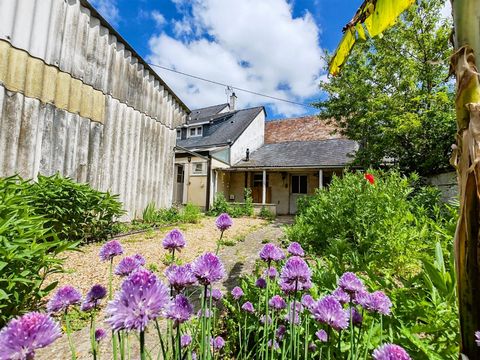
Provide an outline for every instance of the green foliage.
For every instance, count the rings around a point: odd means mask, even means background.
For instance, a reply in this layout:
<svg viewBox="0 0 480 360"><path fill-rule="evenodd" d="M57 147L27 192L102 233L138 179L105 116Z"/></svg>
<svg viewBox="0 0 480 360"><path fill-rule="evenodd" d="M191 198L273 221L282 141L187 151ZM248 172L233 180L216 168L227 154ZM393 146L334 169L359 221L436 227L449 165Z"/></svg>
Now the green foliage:
<svg viewBox="0 0 480 360"><path fill-rule="evenodd" d="M450 168L448 160L456 129L454 106L454 87L447 79L449 68L447 60L452 51L448 40L450 35L452 26L449 20L441 20L441 9L445 0L417 0L417 4L403 15L397 25L385 32L384 36L357 42L340 75L320 84L320 88L329 95L327 99L318 103L323 121L334 123L340 128L340 132L350 138L357 141L362 145L356 155L356 162L364 167L378 167L387 159L394 159L402 172L410 172L415 171L422 175L439 172Z"/></svg>
<svg viewBox="0 0 480 360"><path fill-rule="evenodd" d="M244 193L245 203L231 203L227 201L222 193L217 193L211 208L208 214L212 216L217 216L222 213L226 213L235 218L243 216L253 216L254 212L253 201L250 188L245 188Z"/></svg>
<svg viewBox="0 0 480 360"><path fill-rule="evenodd" d="M117 217L123 215L122 205L118 200L118 196L95 190L87 184L77 183L68 178L64 178L58 174L48 177L39 175L37 182L32 184L29 188L32 204L35 208L35 213L48 219L47 225L62 239L68 239L72 241L80 241L84 242L104 240L113 234L113 225Z"/></svg>
<svg viewBox="0 0 480 360"><path fill-rule="evenodd" d="M196 206L192 204L188 204L180 210L177 208L173 207L166 209L157 209L154 203L149 203L145 209L144 208L142 219L144 224L151 226L159 226L175 224L182 223L199 223L202 215L200 209Z"/></svg>
<svg viewBox="0 0 480 360"><path fill-rule="evenodd" d="M52 283L47 287L42 286L47 275L61 271L62 260L58 256L66 250L73 249L77 244L70 241L60 239L50 226L52 221L38 214L38 209L34 206L36 198L36 191L31 190L36 186L15 176L8 178L0 179L0 327L4 325L10 318L23 313L37 306L43 297L56 287L56 283Z"/></svg>
<svg viewBox="0 0 480 360"><path fill-rule="evenodd" d="M195 224L199 223L202 216L200 209L198 206L191 204L186 204L186 206L182 209L181 214L182 222Z"/></svg>
<svg viewBox="0 0 480 360"><path fill-rule="evenodd" d="M405 178L397 172L374 172L375 184L371 185L360 172L352 173L346 172L342 178L334 177L329 187L317 191L315 195L301 201L295 224L286 230L289 240L298 242L317 253L327 253L337 257L341 263L353 266L354 270L376 269L390 273L411 274L418 272L421 266L421 260L415 255L431 249L438 240L439 236L435 230L437 224L447 220L443 217L444 211L439 203L439 193L437 189L421 187L416 189L411 185L418 183L418 178L414 175Z"/></svg>
<svg viewBox="0 0 480 360"><path fill-rule="evenodd" d="M274 213L269 210L264 206L263 205L260 211L259 216L259 217L270 221L274 220L276 216Z"/></svg>

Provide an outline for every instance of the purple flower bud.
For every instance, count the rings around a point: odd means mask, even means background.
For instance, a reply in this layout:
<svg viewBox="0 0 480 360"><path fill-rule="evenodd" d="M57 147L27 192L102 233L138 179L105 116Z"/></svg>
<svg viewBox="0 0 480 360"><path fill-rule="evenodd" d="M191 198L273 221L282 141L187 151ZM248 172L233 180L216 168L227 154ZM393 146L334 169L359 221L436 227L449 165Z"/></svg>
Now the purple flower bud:
<svg viewBox="0 0 480 360"><path fill-rule="evenodd" d="M59 289L49 301L47 304L47 311L50 313L55 313L61 311L67 311L69 306L75 305L81 302L81 294L73 287L68 285Z"/></svg>
<svg viewBox="0 0 480 360"><path fill-rule="evenodd" d="M234 287L231 292L232 297L236 300L239 300L244 294L243 290L240 287L236 286L238 287Z"/></svg>
<svg viewBox="0 0 480 360"><path fill-rule="evenodd" d="M191 344L192 340L192 337L190 335L186 334L181 336L181 347L183 348L187 347Z"/></svg>
<svg viewBox="0 0 480 360"><path fill-rule="evenodd" d="M211 291L209 291L209 296L211 296L214 301L220 301L222 299L223 295L221 291L222 290L216 289L211 289Z"/></svg>
<svg viewBox="0 0 480 360"><path fill-rule="evenodd" d="M329 295L316 302L314 306L312 307L311 312L315 319L320 322L324 323L330 326L336 330L346 329L348 326L348 320L349 320L347 312L343 309L341 304L333 296Z"/></svg>
<svg viewBox="0 0 480 360"><path fill-rule="evenodd" d="M272 324L272 318L270 316L266 317L265 315L262 315L259 320L261 324L265 324L265 322L266 320L268 325Z"/></svg>
<svg viewBox="0 0 480 360"><path fill-rule="evenodd" d="M305 253L301 246L298 242L292 242L287 249L287 250L291 255L296 256L302 257L305 256Z"/></svg>
<svg viewBox="0 0 480 360"><path fill-rule="evenodd" d="M269 341L268 339L267 346L270 348L272 348L272 343L273 345L273 349L278 350L280 349L280 347L277 341L276 340L272 341L271 338Z"/></svg>
<svg viewBox="0 0 480 360"><path fill-rule="evenodd" d="M374 350L372 356L374 360L411 360L411 358L405 350L401 347L397 345L393 344L384 344Z"/></svg>
<svg viewBox="0 0 480 360"><path fill-rule="evenodd" d="M308 346L309 351L314 352L316 351L317 347L315 343L311 342L310 342Z"/></svg>
<svg viewBox="0 0 480 360"><path fill-rule="evenodd" d="M183 248L185 247L186 243L185 239L182 233L177 229L173 229L173 230L169 232L163 240L162 243L163 248L170 251L178 250L179 251Z"/></svg>
<svg viewBox="0 0 480 360"><path fill-rule="evenodd" d="M338 286L344 290L346 292L351 295L353 295L357 293L358 292L366 290L363 284L363 283L354 273L350 272L345 272L340 278L338 282Z"/></svg>
<svg viewBox="0 0 480 360"><path fill-rule="evenodd" d="M0 359L33 359L35 354L35 349L43 348L49 345L61 336L61 332L59 324L54 321L50 316L36 312L32 312L10 320L7 324L0 332Z"/></svg>
<svg viewBox="0 0 480 360"><path fill-rule="evenodd" d="M249 313L252 313L253 315L254 311L255 311L253 306L252 303L247 301L248 302L246 302L242 305L241 309Z"/></svg>
<svg viewBox="0 0 480 360"><path fill-rule="evenodd" d="M95 341L99 342L105 338L106 337L106 333L104 329L100 328L96 330L94 334L95 340Z"/></svg>
<svg viewBox="0 0 480 360"><path fill-rule="evenodd" d="M276 337L280 340L282 340L283 339L286 332L286 326L284 325L279 325L279 326L276 331Z"/></svg>
<svg viewBox="0 0 480 360"><path fill-rule="evenodd" d="M355 307L352 307L347 310L349 315L349 318L351 318L353 324L359 326L361 325L363 321L363 317L362 316L357 310Z"/></svg>
<svg viewBox="0 0 480 360"><path fill-rule="evenodd" d="M475 341L478 347L479 345L480 347L480 331L476 331L475 334Z"/></svg>
<svg viewBox="0 0 480 360"><path fill-rule="evenodd" d="M223 338L221 336L217 336L217 337L213 339L212 337L211 341L211 345L212 345L214 350L220 350L225 346L225 342Z"/></svg>
<svg viewBox="0 0 480 360"><path fill-rule="evenodd" d="M165 317L169 319L174 320L175 325L188 321L192 315L193 311L193 308L186 297L180 294L176 296L174 300L169 303L166 308L165 313Z"/></svg>
<svg viewBox="0 0 480 360"><path fill-rule="evenodd" d="M278 295L274 295L269 301L269 306L274 309L277 310L281 310L286 308L286 303L284 299Z"/></svg>
<svg viewBox="0 0 480 360"><path fill-rule="evenodd" d="M125 257L120 261L115 270L115 274L121 276L127 276L140 267L142 263L145 264L145 260L138 254L134 256L129 256ZM140 256L140 258L137 257Z"/></svg>
<svg viewBox="0 0 480 360"><path fill-rule="evenodd" d="M233 224L233 222L229 215L227 213L223 213L219 215L215 222L216 227L222 232L230 228Z"/></svg>
<svg viewBox="0 0 480 360"><path fill-rule="evenodd" d="M323 342L327 342L328 340L328 336L326 331L322 329L318 331L315 334L320 341Z"/></svg>
<svg viewBox="0 0 480 360"><path fill-rule="evenodd" d="M87 294L81 306L81 310L84 311L88 311L98 306L101 299L102 299L106 296L107 292L106 288L99 284L97 284L93 286Z"/></svg>
<svg viewBox="0 0 480 360"><path fill-rule="evenodd" d="M196 278L192 271L192 268L190 264L183 265L185 266L172 265L165 270L165 275L170 285L178 292L179 292L188 287L196 283Z"/></svg>
<svg viewBox="0 0 480 360"><path fill-rule="evenodd" d="M192 269L193 273L196 277L199 283L203 285L209 285L214 282L221 280L225 275L225 273L223 265L218 257L212 253L205 253L196 259L192 265Z"/></svg>
<svg viewBox="0 0 480 360"><path fill-rule="evenodd" d="M123 254L123 249L119 241L115 240L112 240L105 243L100 250L99 256L100 256L101 261L110 261L114 257Z"/></svg>
<svg viewBox="0 0 480 360"><path fill-rule="evenodd" d="M261 289L265 289L267 284L265 279L261 277L256 280L255 286Z"/></svg>
<svg viewBox="0 0 480 360"><path fill-rule="evenodd" d="M266 277L268 277L273 280L274 279L278 276L278 273L275 267L272 266L265 270L264 275Z"/></svg>
<svg viewBox="0 0 480 360"><path fill-rule="evenodd" d="M282 250L272 243L266 243L260 252L259 255L262 260L268 262L281 260L285 258L285 255Z"/></svg>

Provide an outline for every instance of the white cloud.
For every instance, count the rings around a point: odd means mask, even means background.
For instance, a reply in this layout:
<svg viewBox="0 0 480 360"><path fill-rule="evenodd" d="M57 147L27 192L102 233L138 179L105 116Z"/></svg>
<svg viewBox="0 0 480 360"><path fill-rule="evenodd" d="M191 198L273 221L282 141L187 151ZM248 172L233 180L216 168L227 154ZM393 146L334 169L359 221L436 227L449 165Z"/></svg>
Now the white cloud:
<svg viewBox="0 0 480 360"><path fill-rule="evenodd" d="M120 19L120 15L116 0L91 0L90 2L105 19L110 23L115 26L119 23Z"/></svg>
<svg viewBox="0 0 480 360"><path fill-rule="evenodd" d="M441 10L441 14L442 18L451 18L452 16L452 11L451 4L450 0L446 0L444 4L444 5Z"/></svg>
<svg viewBox="0 0 480 360"><path fill-rule="evenodd" d="M166 23L166 19L165 18L159 11L155 10L150 14L155 22L156 26L160 28L161 27Z"/></svg>
<svg viewBox="0 0 480 360"><path fill-rule="evenodd" d="M184 18L173 22L175 36L170 36L163 32L153 35L149 41L150 50L149 61L184 72L258 92L299 102L316 95L323 65L320 47L318 41L319 29L310 13L306 12L302 17L293 17L291 6L286 0L195 0L188 2L181 0L173 0L179 9L189 7L184 13ZM202 82L165 71L157 70L164 79L191 108L206 106L227 101L223 87ZM275 101L242 92L237 92L240 107L268 104L273 105L277 112L287 115L300 114L306 112L304 108L291 104Z"/></svg>

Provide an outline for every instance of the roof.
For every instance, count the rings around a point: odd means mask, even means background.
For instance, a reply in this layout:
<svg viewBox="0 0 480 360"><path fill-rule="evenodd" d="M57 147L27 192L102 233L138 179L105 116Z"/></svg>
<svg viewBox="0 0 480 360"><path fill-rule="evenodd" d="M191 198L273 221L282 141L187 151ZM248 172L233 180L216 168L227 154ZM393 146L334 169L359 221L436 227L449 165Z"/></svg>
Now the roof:
<svg viewBox="0 0 480 360"><path fill-rule="evenodd" d="M201 137L194 137L183 140L178 140L177 143L180 147L191 148L205 147L229 144L237 140L237 139L257 116L260 112L265 111L264 107L255 107L246 109L223 113L213 116L207 134Z"/></svg>
<svg viewBox="0 0 480 360"><path fill-rule="evenodd" d="M211 120L209 118L220 113L223 110L229 106L228 102L223 104L215 105L203 108L192 110L188 122L188 124L193 124L207 121Z"/></svg>
<svg viewBox="0 0 480 360"><path fill-rule="evenodd" d="M326 123L315 116L305 116L307 117L291 118L268 121L265 125L265 144L294 141L311 141L344 138L338 133L333 132L338 129L335 125Z"/></svg>
<svg viewBox="0 0 480 360"><path fill-rule="evenodd" d="M248 162L243 160L234 165L234 168L270 168L279 167L283 168L314 167L324 168L331 167L343 167L349 164L353 159L353 155L359 147L356 141L345 139L327 139L329 140L311 141L295 141L270 144L266 144L250 154L250 159Z"/></svg>

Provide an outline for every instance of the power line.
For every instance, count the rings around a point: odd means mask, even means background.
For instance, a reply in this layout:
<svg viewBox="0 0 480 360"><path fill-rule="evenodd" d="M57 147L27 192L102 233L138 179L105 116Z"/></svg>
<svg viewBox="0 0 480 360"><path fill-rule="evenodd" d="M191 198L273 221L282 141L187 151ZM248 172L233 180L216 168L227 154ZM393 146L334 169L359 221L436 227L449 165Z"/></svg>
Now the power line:
<svg viewBox="0 0 480 360"><path fill-rule="evenodd" d="M190 74L152 63L147 63L151 66L157 67L168 71L199 80L206 82L240 91L259 96L271 99L288 103L304 107L312 108L316 109L314 106L307 104L297 102L269 95L260 93L246 89L237 87L223 83L198 76Z"/></svg>

